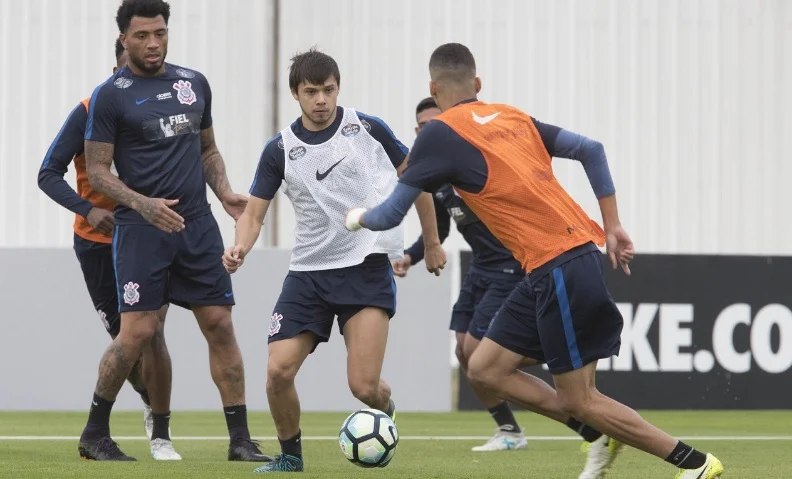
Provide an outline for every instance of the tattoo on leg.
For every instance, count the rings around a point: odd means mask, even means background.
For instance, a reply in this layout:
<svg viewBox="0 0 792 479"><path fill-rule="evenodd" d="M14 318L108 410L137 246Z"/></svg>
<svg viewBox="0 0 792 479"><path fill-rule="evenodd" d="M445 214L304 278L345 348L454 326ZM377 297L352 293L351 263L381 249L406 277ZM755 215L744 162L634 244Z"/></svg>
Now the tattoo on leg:
<svg viewBox="0 0 792 479"><path fill-rule="evenodd" d="M108 400L115 400L134 363L128 359L122 345L115 340L108 348L105 353L100 364L99 371L99 375L95 391L97 395Z"/></svg>
<svg viewBox="0 0 792 479"><path fill-rule="evenodd" d="M245 404L245 394L244 367L242 361L223 367L220 371L216 379L217 385L220 390L223 397L225 407L240 405Z"/></svg>

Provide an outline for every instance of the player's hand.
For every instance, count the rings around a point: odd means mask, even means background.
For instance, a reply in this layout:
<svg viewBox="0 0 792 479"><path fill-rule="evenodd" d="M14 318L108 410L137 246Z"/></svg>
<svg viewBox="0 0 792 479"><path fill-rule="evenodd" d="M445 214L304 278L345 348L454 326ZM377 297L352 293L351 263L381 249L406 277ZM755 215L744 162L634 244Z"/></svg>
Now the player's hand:
<svg viewBox="0 0 792 479"><path fill-rule="evenodd" d="M353 208L346 213L345 218L345 227L350 231L356 231L364 227L361 222L362 215L367 211L365 208Z"/></svg>
<svg viewBox="0 0 792 479"><path fill-rule="evenodd" d="M438 243L437 245L425 247L425 253L424 260L428 271L439 277L441 271L444 267L447 261L446 254L441 244Z"/></svg>
<svg viewBox="0 0 792 479"><path fill-rule="evenodd" d="M109 235L112 231L114 227L114 218L111 212L101 208L93 207L89 212L86 219L91 226L98 232L105 235Z"/></svg>
<svg viewBox="0 0 792 479"><path fill-rule="evenodd" d="M402 277L406 277L408 271L412 264L412 260L410 254L404 254L403 258L392 262L392 266L393 270L395 276Z"/></svg>
<svg viewBox="0 0 792 479"><path fill-rule="evenodd" d="M156 227L168 233L179 232L185 229L184 219L169 207L178 204L179 200L174 200L159 198L146 198L137 209L143 218Z"/></svg>
<svg viewBox="0 0 792 479"><path fill-rule="evenodd" d="M632 275L628 264L634 259L634 247L632 241L626 231L621 226L617 226L606 231L606 245L607 253L611 261L614 270L620 265L626 275Z"/></svg>
<svg viewBox="0 0 792 479"><path fill-rule="evenodd" d="M223 264L227 271L231 274L237 271L239 267L243 264L246 254L243 250L241 245L237 245L226 248L222 258Z"/></svg>
<svg viewBox="0 0 792 479"><path fill-rule="evenodd" d="M227 213L235 220L238 220L244 211L247 205L248 199L246 196L240 194L232 193L222 200L222 204Z"/></svg>

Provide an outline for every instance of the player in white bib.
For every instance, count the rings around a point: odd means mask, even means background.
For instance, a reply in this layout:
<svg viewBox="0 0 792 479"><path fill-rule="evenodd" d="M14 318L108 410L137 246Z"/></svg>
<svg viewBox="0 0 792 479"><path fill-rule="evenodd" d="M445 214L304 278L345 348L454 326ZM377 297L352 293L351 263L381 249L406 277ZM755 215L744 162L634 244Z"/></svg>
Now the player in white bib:
<svg viewBox="0 0 792 479"><path fill-rule="evenodd" d="M261 156L247 207L237 223L235 245L226 250L223 259L229 273L237 270L257 239L270 202L281 185L294 208L296 221L294 246L288 273L270 321L267 381L267 395L282 451L273 461L255 472L297 472L303 470L299 420L300 408L294 379L303 362L319 343L329 341L335 316L348 350L347 373L352 394L369 407L381 410L393 417L395 410L390 387L380 378L390 321L396 310L396 288L390 261L403 255L403 232L399 229L382 232L353 233L345 229L343 219L348 210L361 204L373 207L386 199L396 186L397 178L406 167L407 149L381 119L336 105L341 76L336 62L329 56L313 49L292 58L288 84L302 111L302 116L269 141ZM423 231L427 269L438 275L446 260L438 235L432 197L425 193L416 204Z"/></svg>

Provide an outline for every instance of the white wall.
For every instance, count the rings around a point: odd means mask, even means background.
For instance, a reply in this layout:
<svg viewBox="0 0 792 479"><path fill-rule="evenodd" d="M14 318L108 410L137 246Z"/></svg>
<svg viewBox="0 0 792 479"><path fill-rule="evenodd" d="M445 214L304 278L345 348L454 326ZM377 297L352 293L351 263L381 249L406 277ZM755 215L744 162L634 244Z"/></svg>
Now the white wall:
<svg viewBox="0 0 792 479"><path fill-rule="evenodd" d="M114 16L120 1L98 0L30 0L15 2L2 0L0 4L0 157L0 247L71 247L73 215L56 204L37 189L36 176L47 149L71 109L111 74L114 64L114 41L118 34ZM272 132L272 2L244 0L170 0L171 8L168 61L202 71L207 77L213 90L213 115L217 142L225 158L231 185L238 191L246 193L251 183L261 149ZM209 196L225 237L230 241L233 237L233 223L209 191ZM66 177L73 186L75 176L71 170Z"/></svg>
<svg viewBox="0 0 792 479"><path fill-rule="evenodd" d="M604 142L618 192L622 220L641 252L792 254L792 225L783 219L792 201L792 189L786 188L792 177L792 97L792 2L780 0L554 0L492 0L485 2L408 0L385 2L341 0L331 4L313 0L282 1L279 73L282 79L279 129L290 122L300 113L285 84L289 55L316 44L339 62L342 79L341 103L384 118L407 145L413 144L414 105L428 94L428 58L435 47L452 40L468 45L476 57L484 88L480 96L484 101L512 103L544 122L556 124ZM594 218L599 219L597 204L580 165L558 158L554 166L559 179ZM282 201L279 222L282 244L287 244L293 221L289 204ZM414 213L405 228L409 242L419 233ZM463 244L458 234L448 244L458 247Z"/></svg>
<svg viewBox="0 0 792 479"><path fill-rule="evenodd" d="M792 2L781 0L554 0L489 0L487 6L468 0L425 1L281 0L279 64L273 73L272 1L173 0L169 60L205 71L213 86L217 137L235 189L247 192L264 141L300 113L287 88L288 56L315 44L338 59L342 72L342 103L384 118L409 147L414 139L414 105L427 94L427 62L432 49L446 41L461 41L473 49L484 84L482 100L513 103L538 118L599 139L605 144L618 192L622 217L640 252L792 254L792 225L781 219L792 198L785 186L792 176L792 92ZM36 189L35 176L45 152L70 109L111 72L116 1L97 0L32 0L0 4L0 246L70 246L72 217ZM579 164L556 159L556 173L591 215L599 219L595 200ZM278 245L290 247L293 215L287 200L278 202ZM277 75L279 119L273 123L272 86ZM407 243L419 233L414 213L406 224ZM233 233L232 224L219 213L227 242ZM448 244L452 249L464 246L455 231Z"/></svg>

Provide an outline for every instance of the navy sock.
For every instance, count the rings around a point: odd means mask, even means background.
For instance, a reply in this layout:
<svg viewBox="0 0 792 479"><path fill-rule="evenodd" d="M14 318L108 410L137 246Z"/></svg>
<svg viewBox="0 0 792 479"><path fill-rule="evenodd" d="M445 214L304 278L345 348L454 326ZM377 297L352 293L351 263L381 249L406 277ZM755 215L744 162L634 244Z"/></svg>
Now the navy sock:
<svg viewBox="0 0 792 479"><path fill-rule="evenodd" d="M246 439L250 439L250 435L247 420L247 412L246 405L238 405L236 406L224 407L224 413L230 438L232 442L239 438Z"/></svg>
<svg viewBox="0 0 792 479"><path fill-rule="evenodd" d="M590 443L595 441L600 438L603 434L591 427L582 423L575 419L570 417L567 422L566 425L571 429L578 433L585 441Z"/></svg>
<svg viewBox="0 0 792 479"><path fill-rule="evenodd" d="M671 453L665 460L670 463L682 469L697 469L705 464L706 460L706 456L704 453L700 452L680 441L679 441L674 449Z"/></svg>
<svg viewBox="0 0 792 479"><path fill-rule="evenodd" d="M521 432L512 411L508 403L504 401L498 405L492 408L488 408L488 410L500 429L507 432Z"/></svg>
<svg viewBox="0 0 792 479"><path fill-rule="evenodd" d="M293 437L289 439L285 440L279 440L281 447L282 453L297 457L302 457L301 440L301 431L297 431L299 432Z"/></svg>
<svg viewBox="0 0 792 479"><path fill-rule="evenodd" d="M170 440L169 431L169 423L171 415L169 411L167 414L162 414L152 413L153 421L153 428L152 439L161 439Z"/></svg>
<svg viewBox="0 0 792 479"><path fill-rule="evenodd" d="M109 420L114 401L110 401L103 398L94 393L87 424L82 436L84 439L96 439L110 435Z"/></svg>

